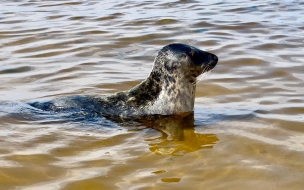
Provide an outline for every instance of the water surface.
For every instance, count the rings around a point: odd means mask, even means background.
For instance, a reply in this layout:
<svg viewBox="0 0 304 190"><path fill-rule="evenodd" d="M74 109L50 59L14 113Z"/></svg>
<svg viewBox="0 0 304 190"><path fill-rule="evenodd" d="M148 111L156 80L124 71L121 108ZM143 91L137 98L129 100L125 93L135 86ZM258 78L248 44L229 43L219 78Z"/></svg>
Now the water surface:
<svg viewBox="0 0 304 190"><path fill-rule="evenodd" d="M46 190L65 189L189 189L304 189L304 36L304 2L298 0L234 1L97 1L71 0L39 1L29 0L11 1L3 0L0 7L0 101L4 103L0 113L0 189ZM95 95L106 94L128 89L148 77L156 53L162 47L173 42L186 43L215 54L219 57L219 62L212 74L197 85L194 122L171 124L180 128L155 129L130 123L122 124L100 118L65 120L47 116L24 115L20 109L27 101L73 95Z"/></svg>

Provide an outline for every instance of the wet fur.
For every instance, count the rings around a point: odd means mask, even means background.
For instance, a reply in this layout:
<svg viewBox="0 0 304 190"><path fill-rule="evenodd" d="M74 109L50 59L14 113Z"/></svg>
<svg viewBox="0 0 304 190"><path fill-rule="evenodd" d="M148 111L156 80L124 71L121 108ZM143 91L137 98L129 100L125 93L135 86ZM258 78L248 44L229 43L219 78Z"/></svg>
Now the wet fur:
<svg viewBox="0 0 304 190"><path fill-rule="evenodd" d="M152 115L156 114L163 115L169 115L186 112L192 112L194 105L196 83L196 78L202 73L211 70L216 64L218 60L216 56L207 52L202 51L194 47L182 44L170 44L161 49L155 59L152 70L148 78L130 90L116 93L112 95L100 97L89 97L77 96L54 100L49 102L37 102L31 103L32 106L43 110L59 112L65 111L77 108L79 113L84 112L89 112L104 116L125 118L130 117Z"/></svg>

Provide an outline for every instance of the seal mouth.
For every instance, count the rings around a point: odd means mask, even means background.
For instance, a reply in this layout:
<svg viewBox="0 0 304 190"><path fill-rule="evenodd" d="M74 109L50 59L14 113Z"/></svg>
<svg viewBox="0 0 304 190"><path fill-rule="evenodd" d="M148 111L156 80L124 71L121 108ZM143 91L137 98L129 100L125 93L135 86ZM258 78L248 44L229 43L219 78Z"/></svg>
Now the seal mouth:
<svg viewBox="0 0 304 190"><path fill-rule="evenodd" d="M203 68L201 72L201 74L207 72L211 70L216 66L218 61L218 57L216 55L209 53L207 54L209 54L208 57L209 62L204 64L204 62L201 67Z"/></svg>
<svg viewBox="0 0 304 190"><path fill-rule="evenodd" d="M208 62L207 67L209 67L209 70L213 69L217 64L218 60L218 57L216 55L212 54L209 55L210 59L209 64Z"/></svg>

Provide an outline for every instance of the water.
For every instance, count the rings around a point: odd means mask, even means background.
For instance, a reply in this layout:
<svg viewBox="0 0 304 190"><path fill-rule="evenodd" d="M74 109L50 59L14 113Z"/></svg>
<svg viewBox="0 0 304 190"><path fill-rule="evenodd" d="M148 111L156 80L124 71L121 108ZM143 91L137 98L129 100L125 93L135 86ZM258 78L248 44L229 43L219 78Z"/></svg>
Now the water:
<svg viewBox="0 0 304 190"><path fill-rule="evenodd" d="M0 7L0 100L5 103L0 114L0 189L74 189L187 189L285 189L303 189L304 185L304 28L304 1L295 1L173 1L84 1L79 0L35 1L31 0L9 1L3 0ZM212 74L197 85L194 124L190 122L180 128L154 129L129 123L116 123L102 118L71 120L64 120L48 116L22 115L20 108L28 101L72 95L95 95L106 94L128 89L137 84L149 74L156 52L162 47L172 42L187 43L215 54L219 57L219 62Z"/></svg>

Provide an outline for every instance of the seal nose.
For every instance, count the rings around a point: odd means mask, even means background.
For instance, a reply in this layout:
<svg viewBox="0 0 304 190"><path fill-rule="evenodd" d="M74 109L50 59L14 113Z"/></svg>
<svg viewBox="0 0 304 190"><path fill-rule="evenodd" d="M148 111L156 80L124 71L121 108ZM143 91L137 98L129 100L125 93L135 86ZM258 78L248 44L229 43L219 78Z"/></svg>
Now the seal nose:
<svg viewBox="0 0 304 190"><path fill-rule="evenodd" d="M218 57L216 55L212 55L214 61L217 62L218 62Z"/></svg>
<svg viewBox="0 0 304 190"><path fill-rule="evenodd" d="M208 64L210 66L212 67L210 68L214 68L217 64L218 60L218 57L216 55L209 53L209 60L210 60Z"/></svg>
<svg viewBox="0 0 304 190"><path fill-rule="evenodd" d="M218 61L218 57L216 55L209 53L208 52L209 56L208 57L210 61L217 63Z"/></svg>
<svg viewBox="0 0 304 190"><path fill-rule="evenodd" d="M207 64L211 66L212 67L216 66L216 65L218 61L218 57L215 55L211 53L207 52L194 48L193 47L189 53L192 58L193 62L197 65L200 66L204 64Z"/></svg>

